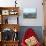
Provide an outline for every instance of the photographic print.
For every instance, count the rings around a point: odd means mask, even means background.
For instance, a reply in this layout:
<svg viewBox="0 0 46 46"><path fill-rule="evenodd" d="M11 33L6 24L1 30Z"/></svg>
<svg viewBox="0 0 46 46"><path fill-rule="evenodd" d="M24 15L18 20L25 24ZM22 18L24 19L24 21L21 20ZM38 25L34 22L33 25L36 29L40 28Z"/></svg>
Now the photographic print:
<svg viewBox="0 0 46 46"><path fill-rule="evenodd" d="M36 8L25 8L23 11L23 18L36 18L37 14Z"/></svg>

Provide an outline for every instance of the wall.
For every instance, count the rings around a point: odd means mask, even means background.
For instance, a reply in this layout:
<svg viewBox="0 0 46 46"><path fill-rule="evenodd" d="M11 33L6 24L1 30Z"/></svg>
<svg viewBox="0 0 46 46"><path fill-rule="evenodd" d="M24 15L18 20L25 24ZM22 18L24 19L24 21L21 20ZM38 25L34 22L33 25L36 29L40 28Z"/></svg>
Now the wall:
<svg viewBox="0 0 46 46"><path fill-rule="evenodd" d="M23 0L25 1L21 0L17 0L18 4L19 7L20 5L20 12L21 12L19 20L19 24L22 26L43 26L43 9L42 2L44 1L40 0L34 0L36 1L32 0ZM26 8L37 8L37 18L35 19L24 19L23 16L23 9ZM5 5L5 7L9 6L7 7L11 6L15 6L15 5L14 1L16 0L8 0L10 1L6 0L0 0L0 6L4 7Z"/></svg>
<svg viewBox="0 0 46 46"><path fill-rule="evenodd" d="M34 32L35 30L35 34L36 33L38 38L41 43L43 43L43 39L42 28L41 26L21 26L19 34L20 43L24 35L25 31L27 31L28 28L32 28L33 30Z"/></svg>
<svg viewBox="0 0 46 46"><path fill-rule="evenodd" d="M14 6L15 3L13 2L16 0L0 0L0 5L1 7L5 7Z"/></svg>
<svg viewBox="0 0 46 46"><path fill-rule="evenodd" d="M43 26L43 11L42 0L34 0L36 1L32 0L27 0L29 1L26 0L24 2L23 0L23 4L21 1L22 9L23 10L25 8L37 8L37 18L35 19L24 19L22 14L21 13L20 20L20 24L23 26ZM24 12L22 11L21 11L22 13Z"/></svg>

